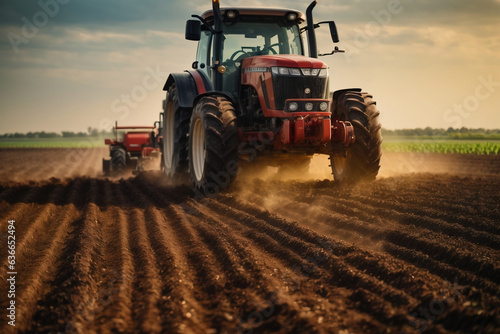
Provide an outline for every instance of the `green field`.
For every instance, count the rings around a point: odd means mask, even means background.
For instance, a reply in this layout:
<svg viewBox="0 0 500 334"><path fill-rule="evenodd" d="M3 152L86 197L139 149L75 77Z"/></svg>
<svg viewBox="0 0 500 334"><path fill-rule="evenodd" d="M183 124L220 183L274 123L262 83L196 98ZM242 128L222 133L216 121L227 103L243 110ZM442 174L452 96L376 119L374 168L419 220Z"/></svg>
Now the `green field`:
<svg viewBox="0 0 500 334"><path fill-rule="evenodd" d="M430 153L453 154L480 154L478 155L496 154L500 153L500 140L454 140L444 139L432 140L393 138L384 138L384 141L382 145L383 150L387 152L409 152Z"/></svg>
<svg viewBox="0 0 500 334"><path fill-rule="evenodd" d="M387 152L410 152L433 153L439 153L446 154L450 153L459 154L500 154L500 140L461 140L439 139L435 140L425 139L408 139L397 137L384 138L382 146L383 150ZM76 138L55 138L33 139L26 138L14 139L0 139L0 148L94 148L105 147L103 138L90 137Z"/></svg>
<svg viewBox="0 0 500 334"><path fill-rule="evenodd" d="M104 143L104 139L96 137L84 137L64 138L58 137L60 138L41 138L37 139L27 138L5 139L4 138L0 139L0 148L92 148L105 147Z"/></svg>

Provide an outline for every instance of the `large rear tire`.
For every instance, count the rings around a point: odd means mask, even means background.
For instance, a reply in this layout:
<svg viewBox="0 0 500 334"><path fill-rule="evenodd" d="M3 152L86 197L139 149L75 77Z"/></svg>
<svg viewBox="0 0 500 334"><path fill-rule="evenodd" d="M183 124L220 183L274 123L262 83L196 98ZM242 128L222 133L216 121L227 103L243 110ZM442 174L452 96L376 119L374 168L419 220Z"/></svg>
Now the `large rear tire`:
<svg viewBox="0 0 500 334"><path fill-rule="evenodd" d="M218 194L219 191L228 186L234 179L238 171L238 141L237 120L232 103L224 97L216 96L205 96L198 102L193 111L190 123L189 148L189 167L192 180L195 188L204 192L204 196L212 196Z"/></svg>
<svg viewBox="0 0 500 334"><path fill-rule="evenodd" d="M189 125L191 114L190 109L179 107L177 89L175 83L169 90L166 101L164 113L163 138L163 158L162 165L164 172L168 178L175 182L184 182L189 176L188 170L189 166L188 161L188 141Z"/></svg>
<svg viewBox="0 0 500 334"><path fill-rule="evenodd" d="M125 172L127 166L127 162L126 157L127 154L124 148L120 147L113 147L111 150L111 169L114 174L120 174Z"/></svg>
<svg viewBox="0 0 500 334"><path fill-rule="evenodd" d="M381 137L381 126L379 122L379 112L371 94L354 91L347 91L340 94L334 102L333 108L333 116L338 117L343 121L350 121L354 128L355 137L355 142L347 148L339 147L333 147L330 156L332 172L335 182L350 182L369 181L374 180L378 173L380 166L382 135Z"/></svg>

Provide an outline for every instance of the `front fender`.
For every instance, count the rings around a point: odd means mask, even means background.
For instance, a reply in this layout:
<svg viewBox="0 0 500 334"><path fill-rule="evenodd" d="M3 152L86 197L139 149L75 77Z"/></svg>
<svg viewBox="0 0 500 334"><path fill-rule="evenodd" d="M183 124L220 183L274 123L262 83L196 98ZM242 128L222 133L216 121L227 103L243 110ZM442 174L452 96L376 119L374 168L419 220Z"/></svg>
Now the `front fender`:
<svg viewBox="0 0 500 334"><path fill-rule="evenodd" d="M197 105L200 99L206 96L219 96L227 98L233 105L233 106L236 110L237 104L235 104L235 99L233 95L229 93L220 91L210 91L198 95L194 100L193 105L193 107Z"/></svg>
<svg viewBox="0 0 500 334"><path fill-rule="evenodd" d="M339 95L343 93L349 91L353 91L360 92L363 90L360 88L346 88L348 89L343 89L335 91L333 94L333 100L336 100Z"/></svg>
<svg viewBox="0 0 500 334"><path fill-rule="evenodd" d="M210 82L206 77L202 71L186 71L183 73L176 73L170 74L162 90L167 91L175 84L177 88L179 106L183 108L193 108L195 98L199 95L213 89Z"/></svg>

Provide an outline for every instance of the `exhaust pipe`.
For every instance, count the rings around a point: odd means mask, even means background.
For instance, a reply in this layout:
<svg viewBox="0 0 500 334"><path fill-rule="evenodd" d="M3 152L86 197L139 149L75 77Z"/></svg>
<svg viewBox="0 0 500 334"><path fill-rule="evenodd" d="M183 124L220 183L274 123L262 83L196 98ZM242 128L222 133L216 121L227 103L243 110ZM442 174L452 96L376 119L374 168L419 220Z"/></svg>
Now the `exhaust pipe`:
<svg viewBox="0 0 500 334"><path fill-rule="evenodd" d="M307 24L307 33L308 39L309 53L309 57L314 58L318 58L317 44L316 39L315 30L312 12L317 3L317 1L313 1L307 8L306 12Z"/></svg>
<svg viewBox="0 0 500 334"><path fill-rule="evenodd" d="M221 64L222 34L222 19L220 9L220 0L212 0L213 4L214 22L215 27L214 28L215 32L214 41L214 62L212 71L213 75L214 88L217 92L222 90L222 74L217 71L217 67Z"/></svg>

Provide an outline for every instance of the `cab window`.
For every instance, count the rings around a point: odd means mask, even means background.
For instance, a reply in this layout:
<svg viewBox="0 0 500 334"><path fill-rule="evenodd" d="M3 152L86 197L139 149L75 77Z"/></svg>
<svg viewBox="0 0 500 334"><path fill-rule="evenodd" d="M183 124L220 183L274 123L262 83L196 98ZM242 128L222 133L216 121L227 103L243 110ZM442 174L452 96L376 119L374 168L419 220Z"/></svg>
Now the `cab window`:
<svg viewBox="0 0 500 334"><path fill-rule="evenodd" d="M210 74L211 55L212 35L210 31L206 30L202 30L201 34L201 38L198 44L197 56L196 59L198 63L198 68L206 74L210 79L211 72Z"/></svg>

